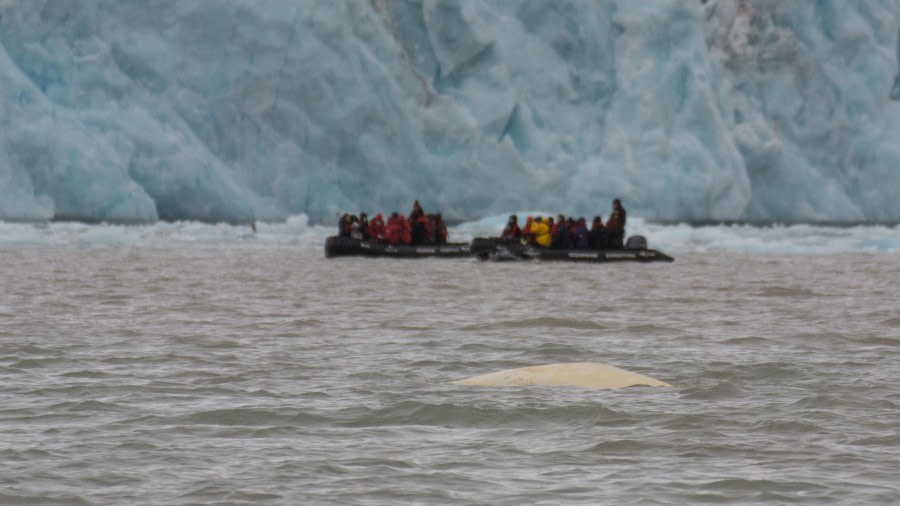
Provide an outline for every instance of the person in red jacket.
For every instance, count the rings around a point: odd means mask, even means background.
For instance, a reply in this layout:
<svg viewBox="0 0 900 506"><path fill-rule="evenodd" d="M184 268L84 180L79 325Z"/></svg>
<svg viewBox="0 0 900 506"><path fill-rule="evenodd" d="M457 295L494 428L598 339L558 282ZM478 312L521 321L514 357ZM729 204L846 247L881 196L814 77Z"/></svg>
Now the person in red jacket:
<svg viewBox="0 0 900 506"><path fill-rule="evenodd" d="M501 234L501 238L505 241L512 242L520 242L522 235L522 231L518 225L517 219L517 215L510 215L506 226Z"/></svg>
<svg viewBox="0 0 900 506"><path fill-rule="evenodd" d="M372 241L381 242L385 241L385 225L381 214L379 212L369 223L369 234Z"/></svg>
<svg viewBox="0 0 900 506"><path fill-rule="evenodd" d="M384 236L386 242L392 245L396 245L401 243L403 238L403 227L400 221L401 217L395 211L388 219Z"/></svg>

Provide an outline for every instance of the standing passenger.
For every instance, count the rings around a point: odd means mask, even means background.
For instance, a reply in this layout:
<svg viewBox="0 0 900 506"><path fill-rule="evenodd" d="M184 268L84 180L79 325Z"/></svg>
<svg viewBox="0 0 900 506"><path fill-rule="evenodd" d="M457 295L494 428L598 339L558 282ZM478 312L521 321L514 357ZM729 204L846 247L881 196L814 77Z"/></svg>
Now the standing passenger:
<svg viewBox="0 0 900 506"><path fill-rule="evenodd" d="M416 212L414 211L409 222L411 239L411 243L417 245L425 243L428 236L428 228L427 226L428 220L427 216L420 211Z"/></svg>
<svg viewBox="0 0 900 506"><path fill-rule="evenodd" d="M414 200L413 208L408 218L409 223L413 221L420 216L424 216L425 214L418 200Z"/></svg>
<svg viewBox="0 0 900 506"><path fill-rule="evenodd" d="M433 233L434 237L434 242L437 244L446 244L448 239L448 234L447 227L440 213L437 213L434 217L434 229Z"/></svg>
<svg viewBox="0 0 900 506"><path fill-rule="evenodd" d="M583 249L589 247L589 231L588 231L585 218L581 217L573 224L572 241L575 248Z"/></svg>
<svg viewBox="0 0 900 506"><path fill-rule="evenodd" d="M612 207L613 211L607 221L607 228L610 239L610 247L614 249L622 249L625 232L625 226L627 215L625 208L621 204L621 200L617 198L613 200Z"/></svg>

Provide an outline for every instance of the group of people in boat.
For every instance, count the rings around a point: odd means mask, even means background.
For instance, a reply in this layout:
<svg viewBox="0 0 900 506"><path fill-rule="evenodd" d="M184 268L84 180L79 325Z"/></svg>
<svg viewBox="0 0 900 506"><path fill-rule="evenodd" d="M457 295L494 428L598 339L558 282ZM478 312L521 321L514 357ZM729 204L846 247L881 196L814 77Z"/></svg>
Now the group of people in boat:
<svg viewBox="0 0 900 506"><path fill-rule="evenodd" d="M339 225L339 236L362 240L366 240L394 245L446 244L448 236L447 227L440 213L432 214L426 214L417 199L408 218L396 212L391 213L386 223L379 212L370 222L366 213L360 213L359 216L347 214L342 215Z"/></svg>
<svg viewBox="0 0 900 506"><path fill-rule="evenodd" d="M612 204L612 212L605 225L600 216L595 216L589 228L584 218L565 217L562 213L556 217L528 216L524 225L521 229L516 215L511 215L501 235L501 240L507 242L520 242L540 247L559 249L623 249L627 212L617 197Z"/></svg>
<svg viewBox="0 0 900 506"><path fill-rule="evenodd" d="M511 215L500 237L500 241L528 244L540 247L556 249L623 249L627 212L617 197L612 203L612 211L605 224L600 216L595 216L588 227L585 218L566 217L561 214L556 217L529 216L520 228L517 215ZM417 199L408 217L394 211L385 222L380 212L370 222L366 213L357 215L343 214L339 224L339 236L356 239L398 245L446 244L448 236L447 227L440 213L426 214Z"/></svg>

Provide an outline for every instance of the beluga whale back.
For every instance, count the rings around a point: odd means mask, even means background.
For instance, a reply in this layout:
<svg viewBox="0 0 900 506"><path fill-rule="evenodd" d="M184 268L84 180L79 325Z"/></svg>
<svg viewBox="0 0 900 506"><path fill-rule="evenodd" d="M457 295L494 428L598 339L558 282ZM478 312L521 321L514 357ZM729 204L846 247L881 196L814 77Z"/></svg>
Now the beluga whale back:
<svg viewBox="0 0 900 506"><path fill-rule="evenodd" d="M597 389L612 389L636 386L670 387L671 385L656 379L608 365L598 363L582 362L580 363L560 363L504 370L451 382L458 385L475 386L570 386Z"/></svg>

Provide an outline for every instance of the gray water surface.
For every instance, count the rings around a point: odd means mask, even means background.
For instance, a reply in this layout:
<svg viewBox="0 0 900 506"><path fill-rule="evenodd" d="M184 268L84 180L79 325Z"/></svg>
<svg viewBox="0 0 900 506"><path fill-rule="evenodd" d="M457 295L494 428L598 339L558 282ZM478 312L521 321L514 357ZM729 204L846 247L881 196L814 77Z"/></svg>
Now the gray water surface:
<svg viewBox="0 0 900 506"><path fill-rule="evenodd" d="M893 254L753 255L737 253L680 254L674 264L600 264L480 263L474 260L324 259L320 251L298 250L287 245L181 243L171 246L16 245L0 247L0 503L59 504L685 504L692 503L895 504L900 502L900 287L900 256ZM509 368L582 360L599 362L658 378L674 387L595 391L578 388L488 388L451 385L449 381Z"/></svg>

